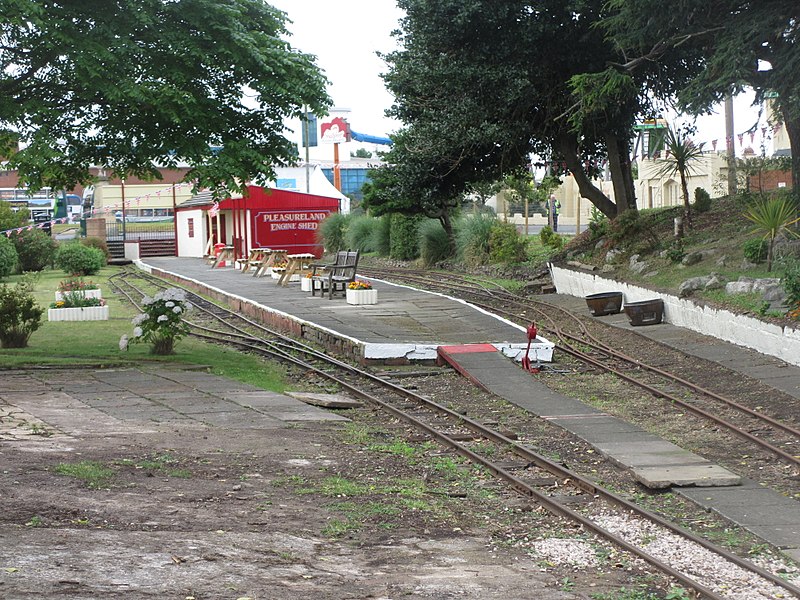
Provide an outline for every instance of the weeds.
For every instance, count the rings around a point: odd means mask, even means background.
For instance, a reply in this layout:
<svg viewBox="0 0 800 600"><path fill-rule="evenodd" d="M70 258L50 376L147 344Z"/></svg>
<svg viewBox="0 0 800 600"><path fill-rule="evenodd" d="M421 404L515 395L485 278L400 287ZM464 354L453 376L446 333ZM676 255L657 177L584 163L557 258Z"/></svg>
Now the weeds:
<svg viewBox="0 0 800 600"><path fill-rule="evenodd" d="M113 470L95 461L82 461L77 463L61 463L54 468L54 472L60 475L71 477L81 480L85 485L91 489L108 488L115 473Z"/></svg>

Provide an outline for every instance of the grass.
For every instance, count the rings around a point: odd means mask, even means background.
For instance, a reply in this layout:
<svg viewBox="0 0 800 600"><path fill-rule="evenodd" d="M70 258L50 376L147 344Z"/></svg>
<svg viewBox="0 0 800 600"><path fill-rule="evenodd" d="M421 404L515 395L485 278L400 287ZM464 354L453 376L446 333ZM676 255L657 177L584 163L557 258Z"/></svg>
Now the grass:
<svg viewBox="0 0 800 600"><path fill-rule="evenodd" d="M110 319L106 321L60 322L49 322L45 311L40 328L32 334L27 348L17 349L0 349L0 363L7 368L41 367L46 366L63 368L84 366L105 367L117 367L158 364L181 366L206 365L212 373L268 390L281 393L288 389L285 369L279 364L262 360L257 357L189 338L181 339L176 346L176 354L168 356L151 355L147 344L130 344L127 352L119 351L119 339L124 334L131 336L133 327L130 320L137 314L136 309L113 294L107 279L119 271L119 267L108 266L102 269L98 275L85 278L100 285L110 309ZM53 300L59 282L68 276L61 271L47 270L41 272L34 294L38 304L46 309ZM21 276L11 276L2 283L16 283Z"/></svg>
<svg viewBox="0 0 800 600"><path fill-rule="evenodd" d="M82 481L85 485L91 489L95 489L108 488L115 473L112 469L111 469L96 461L83 461L76 463L60 463L52 470L57 474L74 478Z"/></svg>

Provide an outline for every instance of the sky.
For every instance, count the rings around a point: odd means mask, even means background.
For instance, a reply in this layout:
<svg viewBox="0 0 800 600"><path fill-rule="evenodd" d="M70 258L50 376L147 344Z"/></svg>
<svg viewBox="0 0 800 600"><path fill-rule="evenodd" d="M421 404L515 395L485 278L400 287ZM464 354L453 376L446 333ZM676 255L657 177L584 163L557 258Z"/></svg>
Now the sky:
<svg viewBox="0 0 800 600"><path fill-rule="evenodd" d="M401 123L385 116L385 110L391 106L394 97L386 90L380 75L388 69L375 52L390 52L398 47L390 32L396 28L404 13L396 5L395 0L268 0L272 5L286 13L291 21L287 27L292 34L289 40L294 48L316 56L318 65L325 73L330 82L328 91L336 107L351 109L348 119L353 131L376 136L386 136L401 128ZM762 127L766 127L766 114L758 118L758 108L751 108L752 94L736 97L734 104L734 139L737 155L741 155L744 148L751 145L758 155L762 141ZM705 149L712 149L713 141L717 141L717 150L724 150L726 142L724 109L720 104L714 114L698 118L695 142L706 144ZM676 118L669 116L670 123L690 123L690 118ZM755 135L751 143L750 135L743 133L757 123ZM771 145L767 139L766 153L771 155ZM744 134L740 143L738 134Z"/></svg>

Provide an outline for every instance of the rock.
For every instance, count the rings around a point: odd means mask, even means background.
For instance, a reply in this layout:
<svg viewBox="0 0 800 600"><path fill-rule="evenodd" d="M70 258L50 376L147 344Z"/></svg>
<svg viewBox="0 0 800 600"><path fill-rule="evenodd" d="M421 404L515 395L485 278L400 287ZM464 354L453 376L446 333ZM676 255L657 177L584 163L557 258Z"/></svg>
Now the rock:
<svg viewBox="0 0 800 600"><path fill-rule="evenodd" d="M605 260L606 263L609 264L616 262L622 254L622 251L617 249L610 249L606 255Z"/></svg>
<svg viewBox="0 0 800 600"><path fill-rule="evenodd" d="M706 276L694 277L686 280L679 286L679 296L684 297L689 296L692 292L703 289L714 289L721 288L723 285L720 276L716 273L712 273Z"/></svg>
<svg viewBox="0 0 800 600"><path fill-rule="evenodd" d="M748 259L744 258L740 266L741 271L742 270L751 270L756 268L757 264L750 262Z"/></svg>
<svg viewBox="0 0 800 600"><path fill-rule="evenodd" d="M724 255L717 259L715 266L720 267L725 267L727 262L727 257L728 256Z"/></svg>
<svg viewBox="0 0 800 600"><path fill-rule="evenodd" d="M653 278L658 275L659 271L655 270L657 271L651 271L643 275L645 276L642 277L649 279Z"/></svg>
<svg viewBox="0 0 800 600"><path fill-rule="evenodd" d="M726 283L725 290L727 294L743 294L752 292L753 285L752 281L742 281L742 278L738 281Z"/></svg>
<svg viewBox="0 0 800 600"><path fill-rule="evenodd" d="M776 301L781 302L785 297L785 291L780 283L780 279L774 278L767 278L763 279L757 279L753 285L753 292L761 293L765 301L775 302Z"/></svg>
<svg viewBox="0 0 800 600"><path fill-rule="evenodd" d="M630 257L629 262L629 267L633 272L640 273L644 272L648 265L645 261L639 261L640 254L635 254Z"/></svg>
<svg viewBox="0 0 800 600"><path fill-rule="evenodd" d="M698 263L702 261L703 257L701 252L692 252L683 257L681 264L684 266L691 266Z"/></svg>
<svg viewBox="0 0 800 600"><path fill-rule="evenodd" d="M705 290L720 289L724 287L724 283L721 277L717 274L713 273L710 278L706 283L704 287Z"/></svg>
<svg viewBox="0 0 800 600"><path fill-rule="evenodd" d="M601 267L601 272L604 273L611 273L615 271L615 267L610 264L606 264Z"/></svg>

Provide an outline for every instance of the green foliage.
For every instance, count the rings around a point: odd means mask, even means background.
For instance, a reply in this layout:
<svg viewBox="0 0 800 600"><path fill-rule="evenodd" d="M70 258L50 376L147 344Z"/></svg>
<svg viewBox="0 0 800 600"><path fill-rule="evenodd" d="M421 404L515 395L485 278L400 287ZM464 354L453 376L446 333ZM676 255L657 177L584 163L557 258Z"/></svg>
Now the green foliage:
<svg viewBox="0 0 800 600"><path fill-rule="evenodd" d="M791 195L780 194L764 200L759 200L749 206L743 215L754 224L752 232L763 234L763 238L768 242L767 265L768 273L772 268L774 244L777 237L784 232L797 236L788 228L800 220L797 216L798 208L797 203Z"/></svg>
<svg viewBox="0 0 800 600"><path fill-rule="evenodd" d="M23 272L34 271L41 271L52 264L57 245L50 235L40 229L33 229L24 231L11 237L13 241L17 251L19 263L19 271Z"/></svg>
<svg viewBox="0 0 800 600"><path fill-rule="evenodd" d="M14 286L0 284L0 347L5 348L23 348L27 346L31 334L39 328L44 310L37 304L33 294L35 279L31 277L26 277Z"/></svg>
<svg viewBox="0 0 800 600"><path fill-rule="evenodd" d="M91 489L96 489L105 488L109 486L115 473L113 470L96 461L81 461L76 463L59 463L53 470L57 474L75 478L80 480Z"/></svg>
<svg viewBox="0 0 800 600"><path fill-rule="evenodd" d="M781 279L781 283L787 295L787 305L793 307L799 311L796 318L800 318L800 260L790 258L782 260L783 274Z"/></svg>
<svg viewBox="0 0 800 600"><path fill-rule="evenodd" d="M55 255L55 265L66 273L72 275L95 275L106 263L106 259L102 251L96 248L91 248L75 242L60 245Z"/></svg>
<svg viewBox="0 0 800 600"><path fill-rule="evenodd" d="M556 250L560 250L563 246L564 241L562 237L555 232L553 230L548 224L540 230L539 235L540 240L543 246Z"/></svg>
<svg viewBox="0 0 800 600"><path fill-rule="evenodd" d="M6 201L0 200L0 231L19 228L20 227L28 225L30 216L27 209L17 211L13 211L10 204Z"/></svg>
<svg viewBox="0 0 800 600"><path fill-rule="evenodd" d="M683 242L682 240L675 240L665 251L665 257L673 263L680 263L686 255L686 253Z"/></svg>
<svg viewBox="0 0 800 600"><path fill-rule="evenodd" d="M107 263L111 256L106 240L98 237L88 237L81 240L81 243L86 246L92 248L96 248L100 250L104 255Z"/></svg>
<svg viewBox="0 0 800 600"><path fill-rule="evenodd" d="M151 344L151 353L161 355L166 355L174 353L174 343L190 332L187 324L183 320L184 313L190 308L183 290L176 288L169 288L158 293L153 297L143 298L142 303L144 312L133 318L134 332L133 342L143 341Z"/></svg>
<svg viewBox="0 0 800 600"><path fill-rule="evenodd" d="M592 240L597 240L607 235L610 229L610 220L600 211L596 207L592 206L588 228Z"/></svg>
<svg viewBox="0 0 800 600"><path fill-rule="evenodd" d="M410 217L400 214L393 214L391 217L390 252L390 257L401 260L413 260L419 257L419 236L418 229L419 219L416 217Z"/></svg>
<svg viewBox="0 0 800 600"><path fill-rule="evenodd" d="M350 215L347 220L347 226L345 235L346 247L363 252L371 252L375 250L374 244L375 240L375 231L380 225L379 219L363 215L356 216Z"/></svg>
<svg viewBox="0 0 800 600"><path fill-rule="evenodd" d="M13 273L18 263L18 254L14 245L6 236L0 234L0 279L4 278Z"/></svg>
<svg viewBox="0 0 800 600"><path fill-rule="evenodd" d="M390 250L391 215L385 215L378 218L377 226L373 230L373 238L371 242L371 245L376 253L381 256L389 256Z"/></svg>
<svg viewBox="0 0 800 600"><path fill-rule="evenodd" d="M640 215L637 211L628 210L624 212L610 223L609 234L610 239L617 245L624 243L628 239L634 238L640 234L643 228L643 221Z"/></svg>
<svg viewBox="0 0 800 600"><path fill-rule="evenodd" d="M661 166L657 172L657 177L671 177L678 173L680 179L685 215L690 220L691 212L688 191L687 177L695 171L697 163L702 157L703 152L701 147L694 145L687 135L670 127L667 131L664 139L666 156L661 159Z"/></svg>
<svg viewBox="0 0 800 600"><path fill-rule="evenodd" d="M703 213L707 212L711 209L712 203L710 194L704 188L696 187L694 195L694 208L697 213Z"/></svg>
<svg viewBox="0 0 800 600"><path fill-rule="evenodd" d="M326 252L333 253L346 249L346 239L347 217L341 213L336 212L332 214L322 221L319 228L318 239L322 244Z"/></svg>
<svg viewBox="0 0 800 600"><path fill-rule="evenodd" d="M479 215L471 217L466 216L459 220L456 232L457 253L463 262L469 266L476 266L488 263L489 259L490 237L492 229L497 220L493 215Z"/></svg>
<svg viewBox="0 0 800 600"><path fill-rule="evenodd" d="M421 222L419 227L420 257L424 266L431 266L440 261L450 258L453 254L450 241L444 229L439 221L434 219L428 219Z"/></svg>
<svg viewBox="0 0 800 600"><path fill-rule="evenodd" d="M94 3L56 3L46 7L30 1L3 3L3 43L0 49L0 130L14 130L24 143L22 150L10 157L11 165L32 188L73 189L77 183L90 181L89 165L104 164L118 176L135 175L145 178L157 177L156 163L173 168L180 158L192 167L190 176L201 188L241 190L245 181L258 183L274 179L274 165L291 163L296 157L296 145L283 136L285 118L301 116L305 104L313 114L324 115L330 102L325 91L326 81L311 55L300 53L288 45L285 14L261 0L227 0L223 2L118 0L99 9ZM163 23L177 24L165 30Z"/></svg>
<svg viewBox="0 0 800 600"><path fill-rule="evenodd" d="M515 263L524 262L526 258L527 238L518 233L514 224L506 222L496 221L493 225L490 231L489 242L489 257L492 262L511 263Z"/></svg>
<svg viewBox="0 0 800 600"><path fill-rule="evenodd" d="M769 245L768 241L762 238L757 238L746 241L743 245L743 256L753 263L761 263L767 259L769 250Z"/></svg>

